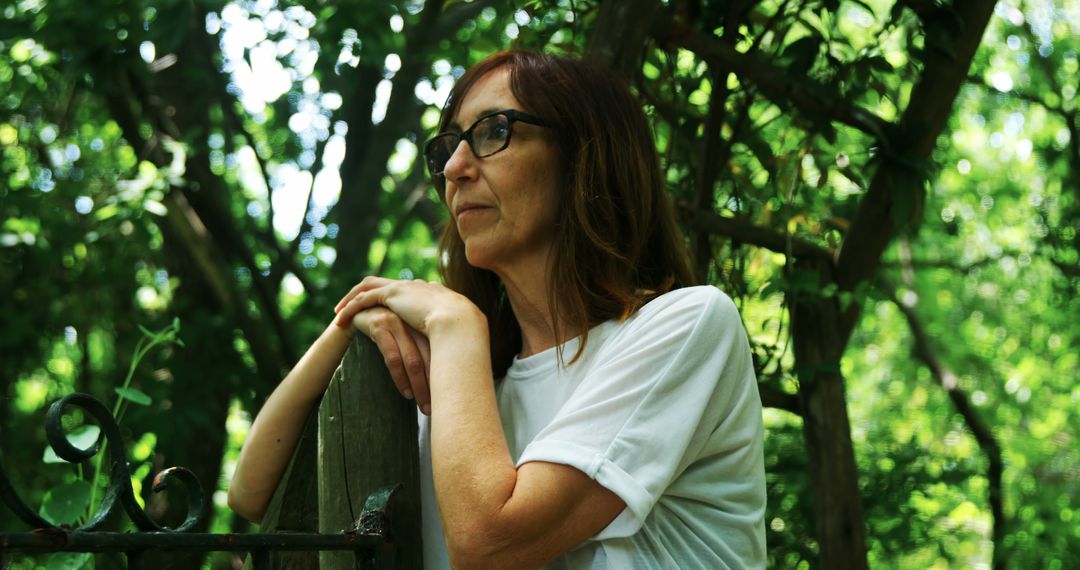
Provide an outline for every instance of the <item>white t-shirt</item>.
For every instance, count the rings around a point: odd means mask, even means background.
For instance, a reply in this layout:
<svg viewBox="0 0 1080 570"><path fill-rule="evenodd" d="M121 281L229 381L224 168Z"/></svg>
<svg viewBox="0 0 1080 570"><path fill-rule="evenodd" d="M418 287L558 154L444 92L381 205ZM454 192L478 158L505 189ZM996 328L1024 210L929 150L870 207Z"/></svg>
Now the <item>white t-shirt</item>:
<svg viewBox="0 0 1080 570"><path fill-rule="evenodd" d="M517 466L534 460L574 466L623 499L627 508L600 533L553 562L548 568L598 569L607 568L765 568L763 431L761 407L746 335L734 303L714 286L680 288L654 299L623 323L609 321L592 328L582 358L568 367L560 365L555 348L513 362L497 389L499 410L510 450ZM420 416L421 480L425 569L450 568L431 479L430 418ZM568 362L577 351L578 339L563 344L564 359Z"/></svg>

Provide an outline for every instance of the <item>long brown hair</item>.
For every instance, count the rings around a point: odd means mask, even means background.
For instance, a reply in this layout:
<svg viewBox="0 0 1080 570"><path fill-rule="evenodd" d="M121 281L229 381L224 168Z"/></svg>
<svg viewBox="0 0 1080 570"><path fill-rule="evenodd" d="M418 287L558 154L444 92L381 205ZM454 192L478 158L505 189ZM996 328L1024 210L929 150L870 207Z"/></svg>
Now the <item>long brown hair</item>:
<svg viewBox="0 0 1080 570"><path fill-rule="evenodd" d="M439 131L445 131L471 87L484 75L505 65L509 70L511 91L526 111L541 118L552 128L563 163L563 178L558 198L555 240L553 244L548 299L553 323L563 324L555 330L582 331L581 343L571 363L582 354L591 327L611 319L625 320L656 295L694 283L685 244L676 224L673 209L666 194L652 133L643 111L626 85L605 67L588 61L527 51L513 50L497 53L470 68L455 85L441 115ZM492 271L470 267L455 223L449 221L440 241L440 271L446 285L471 299L488 317L494 377L502 377L521 346L521 332L498 278ZM434 183L444 184L440 176Z"/></svg>

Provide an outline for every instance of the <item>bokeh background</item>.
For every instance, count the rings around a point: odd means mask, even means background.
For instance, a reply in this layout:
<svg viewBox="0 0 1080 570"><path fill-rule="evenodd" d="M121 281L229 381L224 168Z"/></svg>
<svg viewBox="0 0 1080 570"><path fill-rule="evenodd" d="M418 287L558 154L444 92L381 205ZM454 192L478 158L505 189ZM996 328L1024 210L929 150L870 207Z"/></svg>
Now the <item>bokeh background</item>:
<svg viewBox="0 0 1080 570"><path fill-rule="evenodd" d="M256 531L223 506L232 464L260 403L330 319L335 301L366 274L437 279L435 241L446 216L417 156L454 81L468 66L502 48L523 47L598 58L627 77L652 122L668 184L700 276L737 300L753 345L765 408L769 561L774 568L1068 568L1080 559L1080 473L1078 359L1080 352L1080 118L1080 4L1067 0L899 0L435 1L1 0L0 19L0 453L21 496L55 523L79 524L100 499L105 478L94 463L75 468L50 455L41 425L47 403L74 390L95 394L117 412L126 438L137 492L151 514L175 521L184 502L150 492L149 479L164 466L187 465L213 493L210 531ZM0 554L11 568L112 568L116 560L69 553L34 559ZM165 559L160 566L233 568L234 556ZM76 412L67 418L73 440L93 442L97 429ZM9 512L0 509L0 530L25 530Z"/></svg>

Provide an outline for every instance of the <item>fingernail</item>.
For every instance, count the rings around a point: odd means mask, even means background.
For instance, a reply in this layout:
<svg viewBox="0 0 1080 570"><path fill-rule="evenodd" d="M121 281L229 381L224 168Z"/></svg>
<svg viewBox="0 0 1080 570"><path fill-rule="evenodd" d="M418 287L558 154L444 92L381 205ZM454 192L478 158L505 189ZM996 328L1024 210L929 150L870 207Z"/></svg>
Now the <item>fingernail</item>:
<svg viewBox="0 0 1080 570"><path fill-rule="evenodd" d="M429 404L424 404L421 408L422 412L426 415L430 415L431 413L431 405Z"/></svg>
<svg viewBox="0 0 1080 570"><path fill-rule="evenodd" d="M414 395L413 391L410 389L406 389L403 393L404 396L408 399L413 399Z"/></svg>

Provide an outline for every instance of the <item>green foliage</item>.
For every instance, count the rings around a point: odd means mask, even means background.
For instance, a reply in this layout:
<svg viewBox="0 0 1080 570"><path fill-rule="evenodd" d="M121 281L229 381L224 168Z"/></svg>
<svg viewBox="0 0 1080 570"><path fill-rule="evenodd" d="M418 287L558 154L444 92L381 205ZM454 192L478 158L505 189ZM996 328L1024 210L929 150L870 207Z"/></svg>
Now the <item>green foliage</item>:
<svg viewBox="0 0 1080 570"><path fill-rule="evenodd" d="M90 424L85 424L73 430L67 434L68 441L74 446L80 449L88 449L97 444L101 431L98 426ZM42 458L43 463L66 463L66 461L57 456L51 445L47 445Z"/></svg>
<svg viewBox="0 0 1080 570"><path fill-rule="evenodd" d="M84 515L90 504L91 496L91 484L84 480L78 479L53 488L46 493L40 514L54 524L61 524L70 525L75 523Z"/></svg>
<svg viewBox="0 0 1080 570"><path fill-rule="evenodd" d="M805 472L809 466L802 440L801 425L778 413L770 411L766 414L768 442L765 459L767 478L766 542L769 549L769 568L796 568L816 560L817 545L813 538L813 508L810 498L809 480L805 477L790 477L790 473Z"/></svg>
<svg viewBox="0 0 1080 570"><path fill-rule="evenodd" d="M73 553L65 552L63 553L56 553L48 556L45 566L46 570L79 570L85 568L93 559L93 555L89 553Z"/></svg>
<svg viewBox="0 0 1080 570"><path fill-rule="evenodd" d="M0 333L0 449L8 465L35 465L12 474L24 498L61 523L98 490L99 476L52 465L40 432L40 410L50 400L76 390L113 398L136 462L140 499L149 501L150 465L185 464L200 473L210 494L226 481L250 419L274 383L327 324L330 306L364 274L437 278L436 242L445 216L417 157L453 79L495 50L513 46L581 54L602 4L569 0L446 2L429 30L425 3L225 2L41 0L0 7ZM705 236L698 266L740 304L763 385L792 395L798 388L787 311L798 298L864 310L842 361L873 567L911 568L988 565L995 548L1011 568L1062 567L1080 551L1075 400L1080 334L1080 134L1076 121L1080 25L1075 7L1061 0L1000 1L945 130L927 162L897 152L926 125L901 133L878 127L901 119L927 60L944 52L963 24L950 2L772 1L730 7L722 2L668 2L663 9L722 42L773 67L786 84L852 110L859 128L765 92L745 73L713 68L697 53L650 40L634 88L650 116L669 187L694 245L703 242L689 214L699 207L832 252L859 245L844 241L879 170L896 171L889 219L904 231L886 251L877 279L846 290L794 265L793 257L726 236ZM767 410L768 534L770 566L804 569L816 565L815 516L800 420L787 412ZM913 334L885 286L914 308L958 390L1001 445L1006 535L993 545L986 455L940 380L913 350ZM73 414L68 439L85 448L99 434ZM244 528L219 504L213 530ZM87 557L56 555L49 567L83 567ZM344 197L363 196L358 215L342 215ZM719 163L716 180L701 180L704 165ZM702 156L707 137L715 137L715 155ZM179 341L175 318L184 320L186 348ZM3 511L0 529L18 527ZM720 128L707 133L710 112Z"/></svg>

